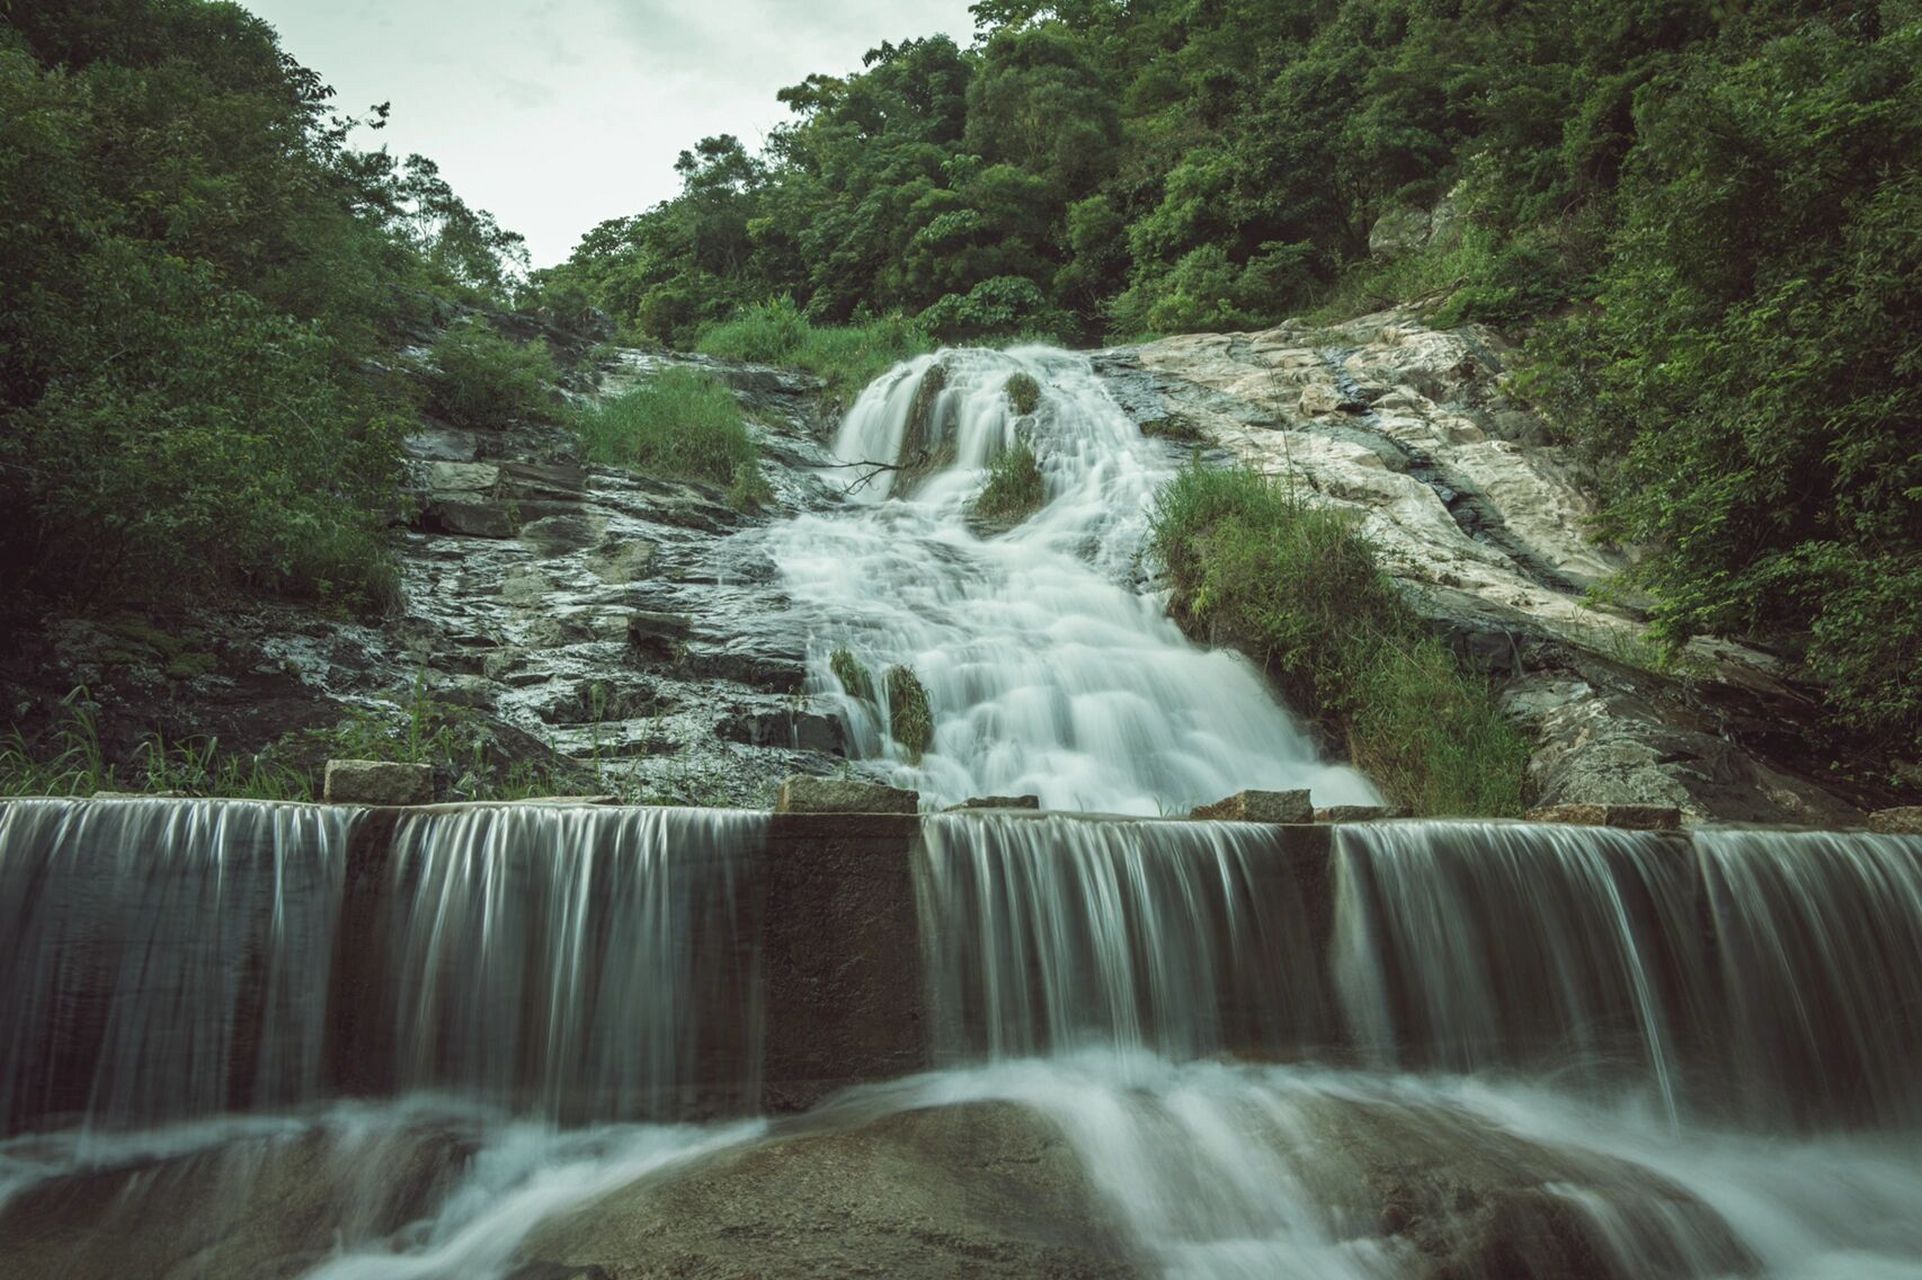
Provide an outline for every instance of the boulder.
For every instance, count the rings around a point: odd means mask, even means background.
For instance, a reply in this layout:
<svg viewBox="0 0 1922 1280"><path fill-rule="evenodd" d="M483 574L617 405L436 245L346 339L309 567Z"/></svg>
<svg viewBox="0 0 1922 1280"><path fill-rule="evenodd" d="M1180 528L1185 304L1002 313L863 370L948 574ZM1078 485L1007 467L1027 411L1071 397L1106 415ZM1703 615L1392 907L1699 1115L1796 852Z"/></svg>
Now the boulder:
<svg viewBox="0 0 1922 1280"><path fill-rule="evenodd" d="M1428 241L1433 229L1433 219L1429 210L1398 208L1383 214L1370 230L1368 245L1371 257L1388 260L1405 256L1423 247Z"/></svg>
<svg viewBox="0 0 1922 1280"><path fill-rule="evenodd" d="M1310 823L1316 817L1309 790L1273 791L1250 790L1237 793L1217 802L1194 809L1190 815L1193 819L1217 821L1235 821L1280 824Z"/></svg>
<svg viewBox="0 0 1922 1280"><path fill-rule="evenodd" d="M889 1113L852 1128L823 1124L718 1156L675 1177L639 1181L534 1230L521 1251L528 1275L556 1279L593 1275L726 1278L755 1276L1030 1277L1079 1280L1152 1274L1131 1255L1124 1230L1096 1192L1089 1174L1053 1122L1017 1103L989 1101Z"/></svg>
<svg viewBox="0 0 1922 1280"><path fill-rule="evenodd" d="M1665 806L1621 804L1561 804L1528 810L1526 821L1537 823L1567 825L1605 826L1636 830L1669 831L1681 829L1681 813L1679 809Z"/></svg>
<svg viewBox="0 0 1922 1280"><path fill-rule="evenodd" d="M323 798L326 803L386 806L420 805L432 803L434 787L432 768L428 765L364 760L328 760L325 765Z"/></svg>
<svg viewBox="0 0 1922 1280"><path fill-rule="evenodd" d="M796 775L783 782L775 809L777 813L863 813L916 814L919 806L919 793L861 780Z"/></svg>
<svg viewBox="0 0 1922 1280"><path fill-rule="evenodd" d="M1871 830L1886 834L1922 835L1922 806L1906 806L1879 810L1868 814L1868 824Z"/></svg>

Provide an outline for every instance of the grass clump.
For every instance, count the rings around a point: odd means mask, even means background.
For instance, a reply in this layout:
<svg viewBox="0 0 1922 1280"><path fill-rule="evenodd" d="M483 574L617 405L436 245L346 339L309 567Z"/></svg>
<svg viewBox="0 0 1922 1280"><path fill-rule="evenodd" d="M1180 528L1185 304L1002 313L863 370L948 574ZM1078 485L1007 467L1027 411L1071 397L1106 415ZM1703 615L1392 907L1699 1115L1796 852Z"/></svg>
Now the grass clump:
<svg viewBox="0 0 1922 1280"><path fill-rule="evenodd" d="M275 759L270 751L254 755L222 751L216 737L171 741L156 731L137 744L129 764L115 764L102 746L97 719L81 689L63 699L64 715L41 739L29 740L17 727L0 744L0 796L88 796L101 792L163 793L249 799L306 801L315 797L312 775Z"/></svg>
<svg viewBox="0 0 1922 1280"><path fill-rule="evenodd" d="M911 763L919 764L932 743L934 727L931 710L925 688L911 667L896 664L886 671L883 682L887 701L891 736L907 750Z"/></svg>
<svg viewBox="0 0 1922 1280"><path fill-rule="evenodd" d="M814 325L788 296L740 309L732 319L707 327L697 340L696 350L717 358L798 368L820 375L840 401L851 401L864 387L900 361L933 349L936 341L914 320L898 315L834 326Z"/></svg>
<svg viewBox="0 0 1922 1280"><path fill-rule="evenodd" d="M990 465L988 483L974 501L972 511L979 518L998 523L1016 523L1040 508L1046 502L1046 487L1034 452L1026 441L1020 441L995 458Z"/></svg>
<svg viewBox="0 0 1922 1280"><path fill-rule="evenodd" d="M710 375L695 369L671 368L617 397L596 404L577 415L576 425L589 461L649 473L751 489L752 481L742 483L742 468L751 468L758 477L758 453L733 393Z"/></svg>
<svg viewBox="0 0 1922 1280"><path fill-rule="evenodd" d="M1034 413L1039 405L1041 390L1037 380L1026 372L1017 372L1009 377L1005 385L1005 391L1016 413L1024 416Z"/></svg>
<svg viewBox="0 0 1922 1280"><path fill-rule="evenodd" d="M849 649L842 647L835 649L830 656L830 670L848 696L871 704L875 704L875 690L871 676L867 669Z"/></svg>
<svg viewBox="0 0 1922 1280"><path fill-rule="evenodd" d="M1445 645L1426 630L1379 567L1371 547L1339 512L1305 506L1274 480L1249 470L1210 471L1195 466L1182 472L1158 494L1151 549L1173 580L1175 607L1191 622L1243 647L1263 663L1288 701L1345 746L1352 762L1378 782L1395 802L1423 815L1519 815L1527 743L1504 718L1486 682L1461 668Z"/></svg>

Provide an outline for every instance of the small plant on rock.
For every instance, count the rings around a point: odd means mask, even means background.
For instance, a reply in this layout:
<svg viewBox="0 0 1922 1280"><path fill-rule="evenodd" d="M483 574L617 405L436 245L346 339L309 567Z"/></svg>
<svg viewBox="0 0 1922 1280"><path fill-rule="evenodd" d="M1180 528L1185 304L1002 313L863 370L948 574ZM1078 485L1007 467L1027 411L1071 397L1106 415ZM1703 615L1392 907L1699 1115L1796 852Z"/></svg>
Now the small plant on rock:
<svg viewBox="0 0 1922 1280"><path fill-rule="evenodd" d="M829 668L849 697L871 704L875 704L875 692L872 679L868 671L849 649L841 647L834 650L830 657Z"/></svg>
<svg viewBox="0 0 1922 1280"><path fill-rule="evenodd" d="M1005 391L1016 413L1024 416L1034 413L1039 406L1041 390L1037 380L1026 372L1017 372L1009 377L1005 385Z"/></svg>
<svg viewBox="0 0 1922 1280"><path fill-rule="evenodd" d="M930 707L925 688L911 667L896 665L888 669L884 677L891 736L908 751L911 762L918 765L932 743L934 726Z"/></svg>
<svg viewBox="0 0 1922 1280"><path fill-rule="evenodd" d="M997 457L990 465L988 483L974 502L972 510L977 517L991 522L1011 524L1024 519L1045 504L1047 495L1045 482L1032 449L1024 440Z"/></svg>

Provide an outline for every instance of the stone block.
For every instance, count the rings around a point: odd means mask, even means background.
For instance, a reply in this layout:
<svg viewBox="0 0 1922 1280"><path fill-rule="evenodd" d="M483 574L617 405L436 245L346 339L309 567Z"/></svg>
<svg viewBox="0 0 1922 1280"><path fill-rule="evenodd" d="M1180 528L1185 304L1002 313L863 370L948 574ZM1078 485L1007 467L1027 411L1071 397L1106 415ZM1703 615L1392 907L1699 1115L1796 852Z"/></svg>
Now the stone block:
<svg viewBox="0 0 1922 1280"><path fill-rule="evenodd" d="M913 814L918 811L919 797L917 792L859 780L795 775L783 783L775 809L776 813L860 813Z"/></svg>
<svg viewBox="0 0 1922 1280"><path fill-rule="evenodd" d="M325 803L385 806L423 805L433 802L433 771L429 765L361 760L328 760L325 766L323 796Z"/></svg>
<svg viewBox="0 0 1922 1280"><path fill-rule="evenodd" d="M1194 809L1191 814L1193 819L1281 824L1309 823L1314 820L1315 813L1309 790L1275 791L1250 790L1237 793L1217 802Z"/></svg>

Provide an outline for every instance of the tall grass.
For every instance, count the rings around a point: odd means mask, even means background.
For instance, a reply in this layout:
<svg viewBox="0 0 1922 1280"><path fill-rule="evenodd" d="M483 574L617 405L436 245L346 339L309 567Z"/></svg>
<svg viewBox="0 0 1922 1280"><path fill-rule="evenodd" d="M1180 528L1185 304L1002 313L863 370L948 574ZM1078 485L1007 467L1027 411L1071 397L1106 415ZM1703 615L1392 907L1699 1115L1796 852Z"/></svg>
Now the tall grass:
<svg viewBox="0 0 1922 1280"><path fill-rule="evenodd" d="M1424 815L1519 815L1527 744L1505 719L1486 681L1462 668L1400 598L1367 542L1341 513L1305 505L1279 483L1254 471L1190 468L1166 485L1158 495L1150 549L1173 581L1176 609L1218 638L1238 644L1264 664L1290 705L1318 723L1396 802Z"/></svg>
<svg viewBox="0 0 1922 1280"><path fill-rule="evenodd" d="M1047 497L1045 481L1032 448L1026 441L1018 441L1015 445L996 456L990 464L988 481L973 503L972 510L975 515L992 522L1014 523L1023 520L1044 505Z"/></svg>
<svg viewBox="0 0 1922 1280"><path fill-rule="evenodd" d="M808 320L790 298L784 297L741 309L733 319L707 327L696 342L698 351L718 358L799 368L820 376L843 403L850 402L864 388L897 362L934 349L936 341L911 318L896 315L843 326L815 325Z"/></svg>
<svg viewBox="0 0 1922 1280"><path fill-rule="evenodd" d="M222 752L215 737L170 742L156 731L136 746L131 765L117 765L108 759L100 741L96 718L88 707L83 690L77 690L65 700L65 716L39 741L30 741L16 728L0 745L0 796L88 796L99 792L119 791L276 800L311 800L315 794L311 775L276 761L267 753L252 755Z"/></svg>
<svg viewBox="0 0 1922 1280"><path fill-rule="evenodd" d="M758 453L734 393L711 376L693 369L670 368L622 395L584 409L575 422L589 460L604 465L625 467L646 473L700 480L722 485L740 484L745 469L758 470Z"/></svg>

